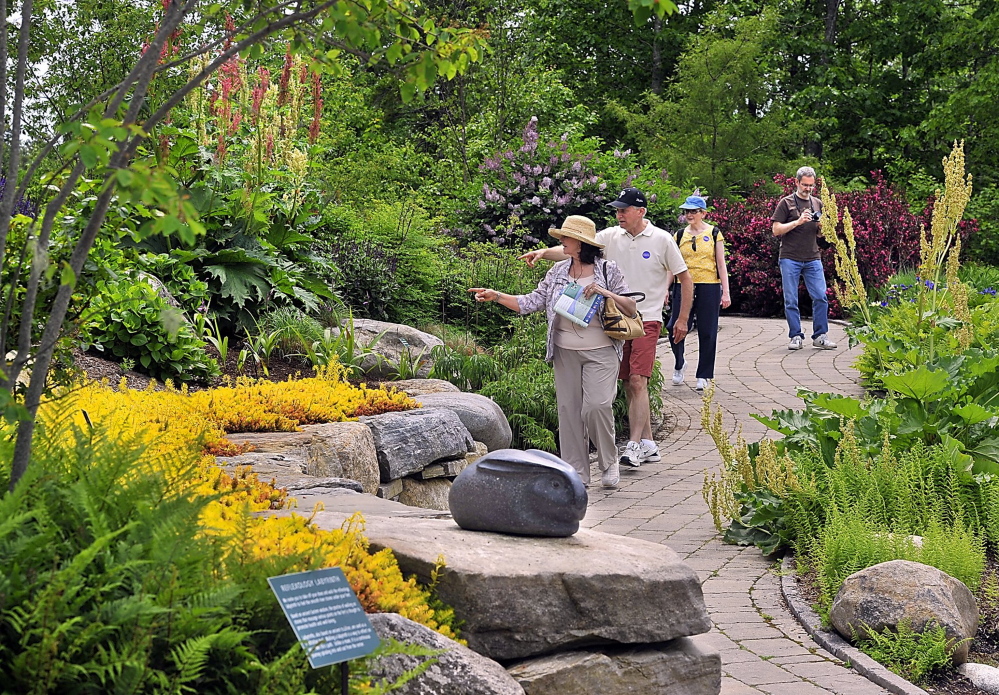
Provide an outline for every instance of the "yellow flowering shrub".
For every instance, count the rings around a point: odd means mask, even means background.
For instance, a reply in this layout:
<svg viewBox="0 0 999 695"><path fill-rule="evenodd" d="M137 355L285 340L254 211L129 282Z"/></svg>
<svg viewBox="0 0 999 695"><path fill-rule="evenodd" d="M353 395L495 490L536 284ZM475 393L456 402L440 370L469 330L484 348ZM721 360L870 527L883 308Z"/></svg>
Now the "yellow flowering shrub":
<svg viewBox="0 0 999 695"><path fill-rule="evenodd" d="M341 528L330 532L316 527L311 516L258 516L261 511L282 509L292 502L286 491L262 480L246 466L228 472L216 465L214 456L240 454L244 449L226 440L226 433L246 431L293 431L303 424L347 420L362 415L409 409L418 404L404 394L352 386L345 382L343 370L335 365L319 372L316 377L276 383L239 379L235 385L193 393L170 386L158 392L153 385L144 390L129 389L123 382L117 390L102 382L81 383L43 404L38 416L55 431L68 412L80 429L95 427L122 435L139 435L147 448L143 461L178 487L179 492L211 498L200 518L202 533L218 542L220 568L278 557L291 559L290 572L336 565L342 568L367 612L396 612L454 638L452 611L435 603L430 592L420 587L413 578L405 580L390 549L370 554L359 514Z"/></svg>
<svg viewBox="0 0 999 695"><path fill-rule="evenodd" d="M246 513L240 515L222 514L206 523L206 532L219 535L225 545L224 554L228 561L243 564L276 556L297 558L286 572L304 571L321 567L340 566L367 613L394 612L436 630L445 636L456 638L453 627L454 615L450 608L430 606L434 602L431 592L419 586L414 578L404 578L391 549L383 549L375 553L369 553L369 542L363 534L364 520L359 513L355 514L339 529L328 531L316 528L312 516L305 517L292 513L288 516L253 517Z"/></svg>
<svg viewBox="0 0 999 695"><path fill-rule="evenodd" d="M362 416L405 410L416 407L416 403L403 392L388 392L382 389L369 389L364 385L356 387L336 378L336 372L323 371L315 378L292 380L278 383L241 377L234 386L212 389L191 394L192 401L199 410L210 414L211 421L225 432L255 432L296 431L300 425L342 421Z"/></svg>

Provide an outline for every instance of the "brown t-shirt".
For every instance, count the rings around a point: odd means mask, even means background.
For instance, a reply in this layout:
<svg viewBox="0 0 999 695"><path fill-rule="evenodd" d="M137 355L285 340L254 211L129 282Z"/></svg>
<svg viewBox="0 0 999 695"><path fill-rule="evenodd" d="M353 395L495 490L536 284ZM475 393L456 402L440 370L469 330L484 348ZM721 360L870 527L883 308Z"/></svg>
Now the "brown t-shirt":
<svg viewBox="0 0 999 695"><path fill-rule="evenodd" d="M793 229L780 237L780 251L779 258L802 262L820 259L820 252L816 238L819 233L818 222L813 220ZM793 193L781 199L771 218L772 222L783 223L792 222L798 219L805 210L811 209L814 217L823 210L821 200L811 195L806 201Z"/></svg>

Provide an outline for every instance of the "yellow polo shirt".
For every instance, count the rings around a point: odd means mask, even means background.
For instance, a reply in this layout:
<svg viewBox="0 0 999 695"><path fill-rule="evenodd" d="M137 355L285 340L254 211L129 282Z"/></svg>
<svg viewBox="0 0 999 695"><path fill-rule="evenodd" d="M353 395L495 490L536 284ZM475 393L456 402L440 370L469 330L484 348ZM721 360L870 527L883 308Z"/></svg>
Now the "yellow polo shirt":
<svg viewBox="0 0 999 695"><path fill-rule="evenodd" d="M710 226L707 230L695 234L690 231L689 227L685 229L679 243L680 251L691 274L692 279L695 284L715 284L720 283L717 267L715 252L715 240L712 235L714 228ZM724 242L724 236L718 231L716 240Z"/></svg>
<svg viewBox="0 0 999 695"><path fill-rule="evenodd" d="M675 276L688 268L672 235L648 222L644 230L634 237L620 226L605 229L597 233L596 241L604 246L604 258L616 262L623 273L624 278L632 292L643 292L647 297L637 305L645 321L664 321L662 312L666 297L666 280L668 271L672 271Z"/></svg>

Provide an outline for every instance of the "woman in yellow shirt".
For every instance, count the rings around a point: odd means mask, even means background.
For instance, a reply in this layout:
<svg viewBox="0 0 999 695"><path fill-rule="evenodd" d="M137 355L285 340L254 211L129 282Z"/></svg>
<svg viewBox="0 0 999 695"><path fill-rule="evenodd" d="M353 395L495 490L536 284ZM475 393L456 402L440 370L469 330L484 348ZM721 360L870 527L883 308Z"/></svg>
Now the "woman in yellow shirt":
<svg viewBox="0 0 999 695"><path fill-rule="evenodd" d="M713 378L720 308L728 308L731 303L723 235L704 220L707 212L705 199L692 194L680 207L686 217L687 225L678 239L678 246L690 272L695 286L694 298L688 328L696 321L699 344L699 355L696 373L696 389L701 392ZM676 385L683 383L686 364L684 357L684 340L677 343L672 342L672 330L677 319L680 305L679 286L673 286L671 273L667 279L667 285L672 288L671 313L667 328L675 361L672 383Z"/></svg>

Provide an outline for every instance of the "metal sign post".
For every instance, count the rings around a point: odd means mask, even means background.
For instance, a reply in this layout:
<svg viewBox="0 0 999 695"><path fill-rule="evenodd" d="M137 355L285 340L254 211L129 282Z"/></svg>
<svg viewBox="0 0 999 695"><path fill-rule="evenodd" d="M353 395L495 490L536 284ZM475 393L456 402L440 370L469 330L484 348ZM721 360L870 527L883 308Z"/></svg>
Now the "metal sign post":
<svg viewBox="0 0 999 695"><path fill-rule="evenodd" d="M348 661L371 653L378 647L380 641L342 570L337 567L267 578L296 636L306 651L311 667L316 668L341 663L341 690L343 695L348 695L349 669Z"/></svg>

